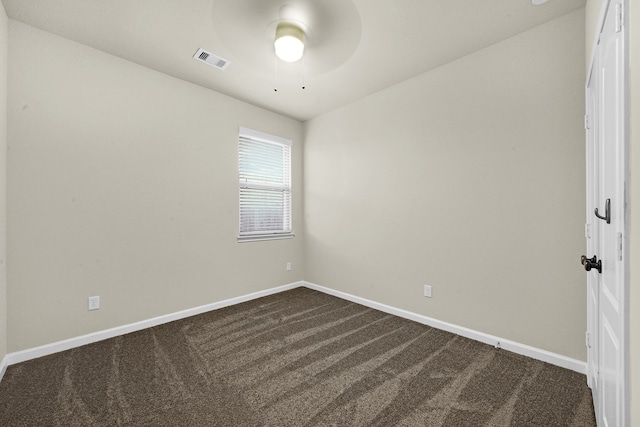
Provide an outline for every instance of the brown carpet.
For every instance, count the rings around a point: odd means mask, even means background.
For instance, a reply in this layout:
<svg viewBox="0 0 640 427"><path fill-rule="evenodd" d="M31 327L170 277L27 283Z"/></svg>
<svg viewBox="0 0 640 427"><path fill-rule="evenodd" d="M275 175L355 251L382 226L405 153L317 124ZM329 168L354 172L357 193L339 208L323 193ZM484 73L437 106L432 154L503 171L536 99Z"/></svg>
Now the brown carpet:
<svg viewBox="0 0 640 427"><path fill-rule="evenodd" d="M590 395L585 376L305 288L300 288L8 367L0 386L0 426L447 426L595 426Z"/></svg>

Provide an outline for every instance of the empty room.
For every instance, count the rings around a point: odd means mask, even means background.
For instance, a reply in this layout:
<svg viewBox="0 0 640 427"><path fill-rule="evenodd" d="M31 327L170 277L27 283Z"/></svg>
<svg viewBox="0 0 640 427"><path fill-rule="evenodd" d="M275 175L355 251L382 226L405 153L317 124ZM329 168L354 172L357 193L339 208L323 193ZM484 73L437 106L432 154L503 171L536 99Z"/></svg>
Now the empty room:
<svg viewBox="0 0 640 427"><path fill-rule="evenodd" d="M0 426L640 426L640 216L640 91L640 8L629 0L1 0L0 32Z"/></svg>

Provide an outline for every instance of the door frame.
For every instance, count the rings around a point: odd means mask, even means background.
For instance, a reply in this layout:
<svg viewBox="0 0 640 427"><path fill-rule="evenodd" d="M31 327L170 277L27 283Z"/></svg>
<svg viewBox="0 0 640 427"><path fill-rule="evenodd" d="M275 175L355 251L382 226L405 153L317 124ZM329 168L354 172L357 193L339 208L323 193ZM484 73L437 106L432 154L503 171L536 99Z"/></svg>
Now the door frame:
<svg viewBox="0 0 640 427"><path fill-rule="evenodd" d="M585 94L586 104L586 114L585 118L586 140L585 148L586 158L586 204L585 219L586 256L590 257L597 253L599 246L598 242L601 224L594 219L594 210L597 205L596 188L599 184L598 176L599 160L599 147L594 146L596 142L594 135L599 132L599 124L597 120L593 120L594 110L598 108L597 95L593 95L599 90L597 79L593 80L595 76L590 71L587 81ZM598 385L598 374L599 366L598 357L599 321L599 293L600 279L598 271L594 269L586 273L587 289L587 331L586 336L587 358L587 384L596 394ZM597 65L598 54L591 66Z"/></svg>

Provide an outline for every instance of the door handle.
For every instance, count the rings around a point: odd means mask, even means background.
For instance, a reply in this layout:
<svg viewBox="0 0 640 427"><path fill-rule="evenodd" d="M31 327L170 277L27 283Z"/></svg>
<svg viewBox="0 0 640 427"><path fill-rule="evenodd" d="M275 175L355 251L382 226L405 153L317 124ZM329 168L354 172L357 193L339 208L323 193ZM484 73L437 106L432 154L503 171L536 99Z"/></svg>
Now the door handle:
<svg viewBox="0 0 640 427"><path fill-rule="evenodd" d="M610 199L606 199L605 206L605 215L603 216L600 215L597 207L595 208L594 213L597 218L604 220L608 223L609 225L611 220L610 203Z"/></svg>
<svg viewBox="0 0 640 427"><path fill-rule="evenodd" d="M584 255L582 255L581 258L581 262L584 267L586 271L590 271L593 267L594 268L600 273L602 273L602 264L601 260L597 260L597 256L595 254L592 258L588 258Z"/></svg>

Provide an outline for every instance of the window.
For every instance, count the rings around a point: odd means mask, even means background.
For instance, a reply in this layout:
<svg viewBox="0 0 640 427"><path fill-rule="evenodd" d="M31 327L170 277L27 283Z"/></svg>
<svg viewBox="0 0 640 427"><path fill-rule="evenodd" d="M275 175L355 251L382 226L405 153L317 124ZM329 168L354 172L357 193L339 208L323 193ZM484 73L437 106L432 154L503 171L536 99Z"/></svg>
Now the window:
<svg viewBox="0 0 640 427"><path fill-rule="evenodd" d="M240 223L239 242L289 238L294 237L291 225L291 141L286 139L241 127L239 134L239 187Z"/></svg>

